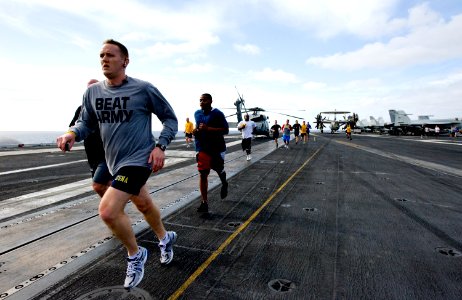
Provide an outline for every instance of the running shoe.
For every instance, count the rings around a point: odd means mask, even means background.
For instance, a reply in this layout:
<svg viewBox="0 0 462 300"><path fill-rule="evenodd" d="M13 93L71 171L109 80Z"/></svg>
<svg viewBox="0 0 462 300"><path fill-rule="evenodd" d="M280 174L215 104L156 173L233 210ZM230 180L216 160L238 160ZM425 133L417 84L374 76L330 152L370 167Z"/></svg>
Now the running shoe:
<svg viewBox="0 0 462 300"><path fill-rule="evenodd" d="M144 265L147 260L148 254L147 249L143 247L139 246L139 251L137 257L132 259L127 258L128 265L126 273L126 276L124 284L124 288L129 289L135 287L140 283L143 278L144 274Z"/></svg>
<svg viewBox="0 0 462 300"><path fill-rule="evenodd" d="M201 202L201 205L197 208L197 212L202 212L207 213L208 211L208 203L206 202Z"/></svg>
<svg viewBox="0 0 462 300"><path fill-rule="evenodd" d="M169 240L165 245L160 242L159 243L159 247L161 251L161 256L160 261L162 265L166 265L170 263L172 261L173 257L173 244L176 242L177 236L176 232L172 231L168 231L167 234Z"/></svg>

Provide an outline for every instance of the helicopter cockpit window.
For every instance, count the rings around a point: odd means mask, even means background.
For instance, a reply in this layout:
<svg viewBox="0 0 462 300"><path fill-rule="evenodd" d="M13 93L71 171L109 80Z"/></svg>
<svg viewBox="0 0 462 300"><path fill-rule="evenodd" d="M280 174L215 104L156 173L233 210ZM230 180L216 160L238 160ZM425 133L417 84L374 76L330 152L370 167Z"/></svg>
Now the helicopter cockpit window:
<svg viewBox="0 0 462 300"><path fill-rule="evenodd" d="M266 117L262 115L260 115L251 119L253 120L251 121L258 122L265 121L266 119Z"/></svg>

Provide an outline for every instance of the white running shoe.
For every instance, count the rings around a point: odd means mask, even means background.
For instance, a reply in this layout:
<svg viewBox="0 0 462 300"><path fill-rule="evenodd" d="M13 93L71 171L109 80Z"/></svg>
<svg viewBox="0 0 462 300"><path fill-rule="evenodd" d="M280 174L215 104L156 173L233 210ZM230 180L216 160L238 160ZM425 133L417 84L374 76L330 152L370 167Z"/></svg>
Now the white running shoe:
<svg viewBox="0 0 462 300"><path fill-rule="evenodd" d="M172 261L173 257L173 244L176 242L177 236L176 232L172 231L168 231L167 234L169 240L165 245L160 242L159 243L159 247L161 251L161 256L160 261L162 265L166 265L170 263Z"/></svg>
<svg viewBox="0 0 462 300"><path fill-rule="evenodd" d="M147 260L148 254L147 250L143 247L139 246L139 251L137 257L133 259L127 258L128 265L126 273L126 276L124 284L124 288L129 289L135 287L140 283L143 278L144 274L144 265Z"/></svg>

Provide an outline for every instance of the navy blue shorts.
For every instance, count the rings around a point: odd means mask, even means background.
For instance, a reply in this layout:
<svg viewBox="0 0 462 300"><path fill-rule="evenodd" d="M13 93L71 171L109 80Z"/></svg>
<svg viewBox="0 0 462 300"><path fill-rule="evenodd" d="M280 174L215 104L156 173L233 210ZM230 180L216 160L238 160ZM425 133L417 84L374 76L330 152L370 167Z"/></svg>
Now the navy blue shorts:
<svg viewBox="0 0 462 300"><path fill-rule="evenodd" d="M108 167L105 161L103 161L98 164L95 169L91 169L93 182L105 185L107 185L112 179L113 178L108 169Z"/></svg>
<svg viewBox="0 0 462 300"><path fill-rule="evenodd" d="M111 186L114 188L133 195L138 195L142 187L144 186L152 172L150 168L146 167L134 166L127 166L121 168L115 175L114 173L113 180Z"/></svg>

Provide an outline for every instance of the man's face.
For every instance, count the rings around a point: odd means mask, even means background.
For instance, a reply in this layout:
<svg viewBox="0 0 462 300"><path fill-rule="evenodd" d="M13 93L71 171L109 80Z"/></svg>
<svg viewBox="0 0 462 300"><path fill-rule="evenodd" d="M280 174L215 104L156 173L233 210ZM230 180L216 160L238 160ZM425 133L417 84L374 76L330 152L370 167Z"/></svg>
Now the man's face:
<svg viewBox="0 0 462 300"><path fill-rule="evenodd" d="M202 95L201 94L200 101L200 105L201 109L205 110L209 110L211 107L211 105L212 101L206 97Z"/></svg>
<svg viewBox="0 0 462 300"><path fill-rule="evenodd" d="M100 52L100 62L102 67L103 73L109 80L115 78L121 74L125 74L125 68L128 63L128 59L123 56L120 50L116 45L110 44L104 44Z"/></svg>

